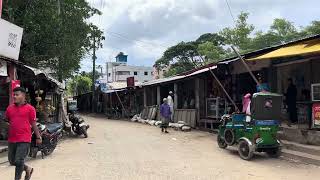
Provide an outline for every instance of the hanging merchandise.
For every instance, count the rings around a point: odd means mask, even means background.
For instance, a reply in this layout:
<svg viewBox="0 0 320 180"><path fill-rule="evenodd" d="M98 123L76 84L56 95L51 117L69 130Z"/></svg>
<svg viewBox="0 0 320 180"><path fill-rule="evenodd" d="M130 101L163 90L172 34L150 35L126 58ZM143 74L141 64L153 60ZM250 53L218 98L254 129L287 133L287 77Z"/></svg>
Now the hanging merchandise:
<svg viewBox="0 0 320 180"><path fill-rule="evenodd" d="M37 101L37 106L36 107L38 112L42 111L41 110L40 103L41 100L42 102L42 98L39 96L41 95L45 92L42 90L37 90L36 92L35 90L35 95L36 93L37 97L35 97L36 103Z"/></svg>
<svg viewBox="0 0 320 180"><path fill-rule="evenodd" d="M313 116L312 114L313 120L313 127L315 128L319 128L320 126L320 103L314 103L313 106L313 114L312 112Z"/></svg>
<svg viewBox="0 0 320 180"><path fill-rule="evenodd" d="M0 76L8 76L7 67L7 62L5 61L0 61Z"/></svg>

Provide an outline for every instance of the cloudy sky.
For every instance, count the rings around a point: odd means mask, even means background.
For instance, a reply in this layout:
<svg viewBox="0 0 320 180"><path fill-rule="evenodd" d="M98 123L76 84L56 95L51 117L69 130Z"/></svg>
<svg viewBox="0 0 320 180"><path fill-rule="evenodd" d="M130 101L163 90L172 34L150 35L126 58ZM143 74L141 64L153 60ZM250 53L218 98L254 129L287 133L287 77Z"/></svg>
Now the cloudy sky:
<svg viewBox="0 0 320 180"><path fill-rule="evenodd" d="M194 40L203 33L220 31L222 28L234 25L226 4L226 0L204 0L200 1L196 0L86 0L93 6L99 9L104 15L94 17L90 20L104 30L106 38L103 48L97 51L97 64L105 66L106 61L114 60L115 55L121 51L128 55L128 64L137 65L152 66L167 48L181 41L185 41ZM319 8L320 4L319 0L310 0L306 1L298 0L228 0L231 7L232 12L236 17L241 11L250 12L249 23L253 24L257 30L265 30L271 25L273 18L285 18L292 22L298 27L307 25L313 20L319 20L320 14ZM89 71L92 69L92 61L88 58L82 61L82 70Z"/></svg>

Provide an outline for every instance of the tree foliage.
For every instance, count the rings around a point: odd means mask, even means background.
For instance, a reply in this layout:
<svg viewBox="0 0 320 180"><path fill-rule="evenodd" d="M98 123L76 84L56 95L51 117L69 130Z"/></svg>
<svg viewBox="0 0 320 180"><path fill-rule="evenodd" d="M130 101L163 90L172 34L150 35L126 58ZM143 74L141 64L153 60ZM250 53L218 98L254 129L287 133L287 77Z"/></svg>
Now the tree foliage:
<svg viewBox="0 0 320 180"><path fill-rule="evenodd" d="M79 74L81 74L81 76L85 76L91 78L92 79L93 74L92 70L91 72L87 72L83 71ZM98 78L102 76L101 72L100 72L96 70L95 73L95 79L100 79Z"/></svg>
<svg viewBox="0 0 320 180"><path fill-rule="evenodd" d="M270 28L264 31L256 30L253 25L248 23L249 13L241 12L237 19L234 27L227 27L216 33L206 33L200 36L196 41L188 42L182 42L167 49L161 58L156 61L155 65L158 69L162 69L164 67L170 67L170 68L165 75L170 76L178 74L194 68L197 63L199 64L199 57L205 60L205 63L210 63L218 61L228 57L235 56L235 54L231 51L230 46L234 46L242 53L244 53L281 44L312 35L320 34L320 21L312 21L310 25L298 28L291 22L285 19L280 18L276 18L270 26Z"/></svg>
<svg viewBox="0 0 320 180"><path fill-rule="evenodd" d="M230 28L228 27L223 29L219 34L226 39L226 44L233 45L242 51L249 51L250 49L250 44L252 40L250 36L254 30L254 26L252 24L248 24L247 20L248 20L249 13L246 13L242 12L238 17L236 24L234 28Z"/></svg>
<svg viewBox="0 0 320 180"><path fill-rule="evenodd" d="M99 36L98 39L103 39L102 32L95 26L87 21L92 15L101 14L100 10L90 7L87 1L83 0L62 0L58 1L46 0L33 0L31 1L19 0L13 1L4 1L4 10L2 18L3 18L23 28L24 30L20 54L20 59L27 64L36 67L48 67L53 70L57 78L61 80L70 77L72 73L80 68L80 60L85 57L92 48L92 34Z"/></svg>
<svg viewBox="0 0 320 180"><path fill-rule="evenodd" d="M184 72L192 69L204 63L208 63L213 62L223 57L225 51L222 47L224 44L224 38L219 35L215 33L207 33L199 37L196 41L188 42L181 42L176 45L171 47L166 50L161 58L156 61L155 66L156 68L161 69L170 65L169 71L165 73L165 76L170 76Z"/></svg>
<svg viewBox="0 0 320 180"><path fill-rule="evenodd" d="M68 85L68 90L69 94L74 96L76 95L80 95L91 91L92 83L92 79L90 77L82 75L78 75L74 77Z"/></svg>

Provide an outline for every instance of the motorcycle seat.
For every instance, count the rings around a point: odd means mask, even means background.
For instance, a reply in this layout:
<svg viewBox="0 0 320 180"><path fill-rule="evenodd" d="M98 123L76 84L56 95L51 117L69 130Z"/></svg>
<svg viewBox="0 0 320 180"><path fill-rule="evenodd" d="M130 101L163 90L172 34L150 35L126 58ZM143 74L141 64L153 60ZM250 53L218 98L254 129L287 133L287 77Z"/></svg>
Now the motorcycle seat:
<svg viewBox="0 0 320 180"><path fill-rule="evenodd" d="M47 129L49 133L53 133L59 130L60 129L62 129L63 125L62 123L55 123L51 124L47 124L46 127L47 125Z"/></svg>

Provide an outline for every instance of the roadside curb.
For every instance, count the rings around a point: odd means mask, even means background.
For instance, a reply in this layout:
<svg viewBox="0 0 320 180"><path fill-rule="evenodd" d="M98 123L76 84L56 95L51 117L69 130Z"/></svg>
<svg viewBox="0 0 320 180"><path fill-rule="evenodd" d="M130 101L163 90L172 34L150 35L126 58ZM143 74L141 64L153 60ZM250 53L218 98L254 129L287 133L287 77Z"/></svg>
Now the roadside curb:
<svg viewBox="0 0 320 180"><path fill-rule="evenodd" d="M311 164L315 165L320 166L320 161L319 157L314 156L306 153L299 152L286 149L282 149L282 155L284 158L284 159L288 158L292 160L297 161L301 163L307 164Z"/></svg>

